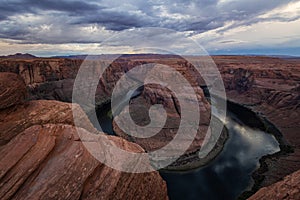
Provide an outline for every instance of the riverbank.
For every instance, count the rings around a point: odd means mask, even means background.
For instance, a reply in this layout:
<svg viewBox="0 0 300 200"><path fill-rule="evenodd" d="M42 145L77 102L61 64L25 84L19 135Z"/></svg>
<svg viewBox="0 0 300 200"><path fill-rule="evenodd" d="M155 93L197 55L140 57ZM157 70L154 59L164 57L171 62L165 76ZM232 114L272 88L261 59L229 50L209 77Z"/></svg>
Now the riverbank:
<svg viewBox="0 0 300 200"><path fill-rule="evenodd" d="M272 155L263 156L259 161L260 167L252 173L252 177L254 181L252 189L243 193L239 198L244 199L250 196L256 192L260 188L259 186L263 177L262 173L268 170L264 161L267 157L268 158L275 156L279 156L286 153L289 148L283 139L282 135L278 129L264 117L260 116L259 114L254 112L250 109L246 107L230 101L228 101L228 109L233 115L237 116L238 120L255 129L258 129L271 134L274 135L280 146L280 152L276 153ZM199 159L198 155L198 151L183 156L171 165L164 169L160 170L161 173L168 172L178 173L191 171L196 170L207 165L213 161L222 151L227 140L229 136L228 131L225 127L220 137L217 144L213 150L203 159ZM105 103L107 104L101 106L98 111L101 111L101 115L109 115L109 110L105 107L109 106L110 108L110 103ZM218 123L222 123L220 119ZM105 110L105 113L102 111ZM112 134L111 132L108 134ZM112 124L112 118L111 121Z"/></svg>
<svg viewBox="0 0 300 200"><path fill-rule="evenodd" d="M253 186L254 182L250 174L256 169L259 164L259 158L267 154L271 154L280 150L278 142L273 135L261 131L257 129L253 129L245 125L232 114L228 112L228 116L226 120L226 126L228 129L229 137L224 146L221 153L213 160L206 165L196 169L187 171L168 171L160 172L162 177L166 180L168 188L168 194L170 199L175 200L186 199L190 200L197 199L209 199L213 200L226 199L236 199L244 191L249 189Z"/></svg>
<svg viewBox="0 0 300 200"><path fill-rule="evenodd" d="M276 126L283 136L283 140L287 143L286 150L271 156L264 156L261 160L261 166L258 171L259 177L254 179L260 179L260 184L257 184L258 189L272 184L280 180L284 177L300 169L300 139L299 134L300 124L299 107L300 109L299 94L300 66L299 62L276 58L272 58L255 56L213 56L223 78L228 99L250 109ZM61 101L71 102L74 79L83 60L78 60L45 58L37 58L30 61L21 59L19 60L1 60L1 67L2 71L10 71L21 75L30 93L29 99L55 99ZM124 60L120 63L115 63L115 69L109 70L106 76L110 81L107 82L100 81L96 94L96 101L98 105L107 100L114 82L119 79L118 73L124 69L129 70L135 66L146 62L151 58L151 62L163 60L165 57L144 55L144 57L132 56L132 59L128 56L125 64ZM184 62L177 62L178 58L171 57L164 64L182 65L184 73L188 71ZM244 80L249 79L248 83L244 88L240 83ZM246 74L250 74L254 81ZM283 143L282 149L286 146Z"/></svg>
<svg viewBox="0 0 300 200"><path fill-rule="evenodd" d="M236 91L227 92L227 109L238 117L242 121L247 125L251 127L256 128L263 131L273 135L279 143L280 151L274 154L270 155L266 155L262 157L259 161L260 167L252 173L252 177L254 181L254 184L251 190L243 193L240 197L240 199L245 199L251 196L263 186L263 181L265 180L266 174L270 168L268 162L273 159L278 159L288 155L294 152L294 148L289 144L284 136L280 130L269 119L271 113L277 109L270 109L269 105L258 103L249 103L249 98L246 94L248 93L237 93ZM207 98L210 99L211 97L207 86L201 86ZM221 97L213 96L215 98L219 98ZM277 124L280 124L280 119ZM278 181L277 179L273 182ZM280 116L280 114L277 115Z"/></svg>
<svg viewBox="0 0 300 200"><path fill-rule="evenodd" d="M266 166L265 160L268 158L281 156L291 152L291 147L286 144L282 135L275 125L274 125L265 118L245 106L239 104L228 100L227 105L228 111L234 114L244 123L248 126L264 131L273 135L279 143L281 151L272 155L263 156L260 160L260 167L253 172L252 176L254 180L254 185L251 190L243 193L240 197L248 197L255 193L260 187L260 184L264 178L263 173L269 169ZM175 162L166 168L160 171L172 171L176 172L193 170L206 165L215 159L223 149L225 143L228 138L228 131L225 127L216 145L212 151L204 158L200 159L198 155L199 151L192 152L181 157ZM101 105L97 108L98 116L98 120L100 115L105 116L106 120L110 118L107 115L109 111L106 107L110 107L110 102L104 102L106 103ZM104 130L104 132L108 132L109 135L115 134L111 128L108 130ZM104 114L102 110L106 110ZM98 115L100 110L102 112ZM113 119L111 117L111 124ZM107 127L106 125L102 124L103 129L103 125ZM219 123L223 123L220 120Z"/></svg>
<svg viewBox="0 0 300 200"><path fill-rule="evenodd" d="M217 157L222 150L226 141L227 141L228 137L229 137L227 128L224 126L219 138L215 146L211 152L204 158L199 159L199 154L200 148L196 151L185 154L178 159L173 163L167 167L161 170L164 171L186 171L196 169L207 164ZM113 120L113 116L111 116L110 102L106 102L106 103L98 107L97 107L96 111L97 115L97 119L101 127L102 131L110 135L116 135L114 131L112 126ZM214 123L220 123L224 124L218 118L213 116L214 120L213 118ZM99 129L99 127L96 122L95 119L93 123L95 127Z"/></svg>
<svg viewBox="0 0 300 200"><path fill-rule="evenodd" d="M254 181L254 184L251 190L243 192L238 199L247 199L260 189L262 183L265 178L264 173L266 173L269 169L268 165L266 161L269 159L282 157L294 152L293 147L288 144L283 135L275 125L269 121L266 117L261 115L261 113L256 112L252 110L248 107L232 101L227 100L227 106L230 111L238 115L240 119L250 126L256 128L273 135L279 143L280 151L274 154L266 155L259 159L260 166L252 173L252 177Z"/></svg>
<svg viewBox="0 0 300 200"><path fill-rule="evenodd" d="M223 149L225 144L229 137L228 131L226 127L221 121L217 118L213 116L214 120L214 122L218 123L222 123L224 127L221 134L217 141L217 142L212 150L208 154L208 155L203 158L199 158L199 155L200 149L195 152L190 153L182 156L177 160L173 163L165 168L160 170L160 171L164 172L165 171L171 171L178 172L183 171L181 172L187 171L194 170L204 166L211 162L221 153Z"/></svg>
<svg viewBox="0 0 300 200"><path fill-rule="evenodd" d="M251 190L243 192L239 197L239 199L247 199L262 187L262 183L265 178L264 172L265 174L269 169L267 162L267 160L274 158L279 158L287 155L294 152L294 150L292 146L288 144L286 140L283 135L275 125L268 120L266 116L262 116L263 112L254 111L246 105L241 104L233 101L227 98L227 110L236 115L242 122L251 127L261 130L265 132L273 135L279 143L280 151L273 154L264 156L259 159L259 167L252 173L252 177L254 181L254 183ZM211 97L208 91L208 87L203 86L202 88L207 98L210 99ZM221 98L214 95L213 98Z"/></svg>

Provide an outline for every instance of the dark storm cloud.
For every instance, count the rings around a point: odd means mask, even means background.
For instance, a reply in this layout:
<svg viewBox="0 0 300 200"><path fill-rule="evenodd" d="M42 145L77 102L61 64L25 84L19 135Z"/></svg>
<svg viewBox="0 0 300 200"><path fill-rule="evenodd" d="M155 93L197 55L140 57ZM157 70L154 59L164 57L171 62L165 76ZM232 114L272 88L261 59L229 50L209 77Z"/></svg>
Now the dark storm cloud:
<svg viewBox="0 0 300 200"><path fill-rule="evenodd" d="M273 9L282 5L286 5L288 3L293 1L291 0L284 1L280 0L271 0L266 3L266 2L259 0L251 0L231 1L223 3L219 0L204 0L189 1L179 0L175 1L167 0L162 2L155 5L164 9L170 14L181 14L189 17L185 19L170 20L168 17L164 17L160 18L160 25L163 27L171 28L178 31L194 31L198 33L224 26L225 23L234 21L241 22L246 20L249 23L245 25L248 25L257 22L257 17L262 14ZM152 10L152 13L148 13L151 15L154 13L158 15L161 10L159 10L156 12Z"/></svg>
<svg viewBox="0 0 300 200"><path fill-rule="evenodd" d="M87 12L92 12L102 8L101 7L97 5L83 1L77 1L59 0L61 1L55 0L43 0L39 1L33 0L14 0L8 1L4 0L0 0L0 14L7 17L19 14L27 13L31 13L38 14L42 11L58 11L72 13L76 14L77 13Z"/></svg>
<svg viewBox="0 0 300 200"><path fill-rule="evenodd" d="M80 38L84 36L79 30L81 26L95 25L103 27L107 30L120 31L132 28L151 27L156 27L169 28L178 31L191 31L195 34L222 27L228 22L234 23L228 28L220 30L220 32L239 26L245 26L262 21L267 20L287 21L298 19L298 17L289 18L273 17L269 19L260 19L258 16L275 8L294 1L271 0L267 1L255 0L227 1L215 0L198 0L194 1L176 0L153 1L131 0L126 0L121 2L105 1L54 0L45 0L41 1L31 0L14 0L8 1L0 0L0 37L13 39L24 40L23 42L34 43L34 42L47 43L92 42L96 40L92 39ZM47 37L43 37L44 32L38 30L44 24L51 24L57 29L61 29L61 32L51 32L47 33ZM18 19L18 15L25 15L30 14L41 18L31 24Z"/></svg>
<svg viewBox="0 0 300 200"><path fill-rule="evenodd" d="M50 10L63 11L73 13L79 13L84 12L86 11L91 12L98 11L96 10L103 8L95 4L89 3L87 2L89 1L73 1L53 0L43 0L39 1L33 0L25 0L25 3L29 6L43 10Z"/></svg>
<svg viewBox="0 0 300 200"><path fill-rule="evenodd" d="M117 12L115 11L109 11L103 10L96 15L87 15L74 20L75 21L71 24L98 24L103 25L107 29L117 31L125 30L125 29L145 27L150 26L154 26L154 23L149 18L149 17L140 16L136 14L132 14L122 11Z"/></svg>

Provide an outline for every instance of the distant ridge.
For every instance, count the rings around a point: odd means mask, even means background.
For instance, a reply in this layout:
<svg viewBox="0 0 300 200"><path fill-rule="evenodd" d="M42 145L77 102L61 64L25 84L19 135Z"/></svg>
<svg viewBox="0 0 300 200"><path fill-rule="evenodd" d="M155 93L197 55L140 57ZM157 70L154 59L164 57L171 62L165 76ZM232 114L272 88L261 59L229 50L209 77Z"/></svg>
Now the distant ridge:
<svg viewBox="0 0 300 200"><path fill-rule="evenodd" d="M89 55L67 55L65 56L53 56L50 58L59 58L74 59L84 59Z"/></svg>
<svg viewBox="0 0 300 200"><path fill-rule="evenodd" d="M53 56L50 58L58 58L77 59L87 59L91 60L104 59L109 59L124 58L122 59L131 58L147 58L154 57L152 58L160 57L164 57L168 58L173 57L181 57L177 55L167 54L156 54L148 53L144 53L142 54L108 54L92 55L88 55L82 54L84 55L76 55L58 56Z"/></svg>
<svg viewBox="0 0 300 200"><path fill-rule="evenodd" d="M4 58L19 59L33 59L38 57L35 56L27 53L23 54L21 53L17 53L13 55L4 56L0 56L0 58Z"/></svg>
<svg viewBox="0 0 300 200"><path fill-rule="evenodd" d="M174 57L174 58L178 57L182 57L178 55L166 54L147 53L135 54L108 54L90 55L86 54L70 55L53 56L45 57L41 57L37 56L27 53L17 53L12 55L0 56L0 58L9 59L31 59L42 58L46 58L77 59L81 60L88 59L92 59L90 60L97 59L111 59L120 58L124 59L129 58L135 58L139 59L148 58L154 57L152 58L162 57L169 58ZM242 55L228 54L211 54L213 55L208 55L213 57L216 56L240 56L259 57L263 57L276 58L290 60L296 60L300 59L300 57L298 56L278 55L272 55L246 54ZM188 56L190 55L185 55Z"/></svg>

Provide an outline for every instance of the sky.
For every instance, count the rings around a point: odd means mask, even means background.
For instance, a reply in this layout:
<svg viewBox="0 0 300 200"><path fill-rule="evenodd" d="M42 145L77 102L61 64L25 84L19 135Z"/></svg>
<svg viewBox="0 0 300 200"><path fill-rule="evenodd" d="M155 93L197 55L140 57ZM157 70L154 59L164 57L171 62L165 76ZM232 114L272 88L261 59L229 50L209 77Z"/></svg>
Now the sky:
<svg viewBox="0 0 300 200"><path fill-rule="evenodd" d="M68 0L0 0L0 55L14 54L18 52L29 53L39 56L72 55L81 54L137 53L143 53L148 46L156 49L160 48L169 53L175 52L179 54L197 54L198 50L187 41L195 42L209 54L252 54L275 55L291 55L300 56L300 0L197 0L193 1L179 0L126 0L122 1L102 0L98 1Z"/></svg>

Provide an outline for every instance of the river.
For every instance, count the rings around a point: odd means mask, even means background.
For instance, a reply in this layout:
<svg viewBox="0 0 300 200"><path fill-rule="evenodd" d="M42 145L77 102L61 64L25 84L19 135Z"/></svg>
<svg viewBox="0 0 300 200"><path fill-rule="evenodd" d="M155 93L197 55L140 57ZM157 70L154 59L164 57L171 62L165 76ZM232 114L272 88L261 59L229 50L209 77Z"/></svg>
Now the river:
<svg viewBox="0 0 300 200"><path fill-rule="evenodd" d="M189 200L205 199L214 200L224 200L236 199L244 190L250 190L253 184L253 181L251 177L252 172L259 167L259 160L263 155L272 154L280 150L279 145L274 136L259 130L253 129L236 120L230 112L225 124L228 130L229 136L221 153L211 162L208 165L195 170L183 173L161 173L164 180L166 180L168 188L168 192L170 200L178 200L182 199Z"/></svg>
<svg viewBox="0 0 300 200"><path fill-rule="evenodd" d="M205 166L192 171L182 172L160 172L161 175L166 182L168 189L168 193L170 200L191 200L206 199L213 200L236 199L243 191L250 190L253 184L253 181L251 175L255 169L259 168L259 160L262 156L274 153L280 151L279 144L273 135L245 125L235 114L229 112L224 123L228 130L229 136L221 153L212 161ZM104 132L113 135L112 122L110 107L110 103L97 112L98 120Z"/></svg>

